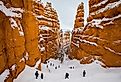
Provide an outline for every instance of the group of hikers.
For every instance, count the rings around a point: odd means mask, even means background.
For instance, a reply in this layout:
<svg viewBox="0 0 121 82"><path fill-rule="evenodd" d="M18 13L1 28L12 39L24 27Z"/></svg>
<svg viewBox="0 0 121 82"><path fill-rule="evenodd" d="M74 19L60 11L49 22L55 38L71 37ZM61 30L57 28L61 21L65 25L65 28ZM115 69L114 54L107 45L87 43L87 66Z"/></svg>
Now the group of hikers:
<svg viewBox="0 0 121 82"><path fill-rule="evenodd" d="M56 69L57 69L61 67L60 65L56 66L51 62L49 61L47 62L48 64L47 63L46 67L49 71L50 72L49 66L53 66L55 70ZM37 70L35 73L36 80L37 79L38 79L39 74ZM87 71L83 70L82 75L84 78L86 76L86 72ZM69 79L69 73L65 73L65 79ZM40 75L41 79L44 79L44 74L42 72ZM72 66L68 68L73 69L74 69L74 66Z"/></svg>
<svg viewBox="0 0 121 82"><path fill-rule="evenodd" d="M35 73L36 80L37 79L38 79L39 74L37 70ZM65 73L65 79L69 79L69 73ZM83 73L83 77L87 76L86 75L86 71L84 69ZM41 73L41 79L45 78L44 77L43 73Z"/></svg>
<svg viewBox="0 0 121 82"><path fill-rule="evenodd" d="M69 73L66 73L65 75L65 79L69 79ZM87 76L86 75L86 71L84 69L83 73L83 77Z"/></svg>
<svg viewBox="0 0 121 82"><path fill-rule="evenodd" d="M48 61L47 63L50 63L46 65L46 69L47 68L49 72L51 72L49 68L49 66L51 66L55 68L53 69L57 69L61 67L60 65L55 66L54 63Z"/></svg>
<svg viewBox="0 0 121 82"><path fill-rule="evenodd" d="M38 79L39 74L37 70L35 73L36 79ZM41 74L41 78L42 80L44 76L42 72Z"/></svg>

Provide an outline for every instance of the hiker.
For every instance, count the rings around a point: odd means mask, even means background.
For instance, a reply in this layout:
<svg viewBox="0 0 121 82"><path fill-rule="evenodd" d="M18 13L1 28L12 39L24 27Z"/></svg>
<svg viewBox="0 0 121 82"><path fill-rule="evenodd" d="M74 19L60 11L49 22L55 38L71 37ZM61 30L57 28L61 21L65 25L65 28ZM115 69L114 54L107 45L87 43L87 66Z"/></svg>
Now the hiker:
<svg viewBox="0 0 121 82"><path fill-rule="evenodd" d="M72 67L68 67L71 69L72 69Z"/></svg>
<svg viewBox="0 0 121 82"><path fill-rule="evenodd" d="M83 77L85 77L86 73L85 69L83 72Z"/></svg>
<svg viewBox="0 0 121 82"><path fill-rule="evenodd" d="M54 64L53 65L54 67Z"/></svg>
<svg viewBox="0 0 121 82"><path fill-rule="evenodd" d="M69 79L69 73L66 73L65 75L65 79Z"/></svg>
<svg viewBox="0 0 121 82"><path fill-rule="evenodd" d="M50 73L50 71L49 66L47 64L46 66L47 68Z"/></svg>
<svg viewBox="0 0 121 82"><path fill-rule="evenodd" d="M39 74L37 70L35 73L36 79L38 79Z"/></svg>
<svg viewBox="0 0 121 82"><path fill-rule="evenodd" d="M50 66L52 66L52 63L50 63Z"/></svg>
<svg viewBox="0 0 121 82"><path fill-rule="evenodd" d="M45 66L48 68L48 65Z"/></svg>
<svg viewBox="0 0 121 82"><path fill-rule="evenodd" d="M58 68L60 68L60 65L58 65Z"/></svg>
<svg viewBox="0 0 121 82"><path fill-rule="evenodd" d="M41 79L43 79L43 75L44 76L42 72L41 74Z"/></svg>
<svg viewBox="0 0 121 82"><path fill-rule="evenodd" d="M48 71L51 72L49 68L48 67Z"/></svg>
<svg viewBox="0 0 121 82"><path fill-rule="evenodd" d="M54 68L57 69L57 66Z"/></svg>
<svg viewBox="0 0 121 82"><path fill-rule="evenodd" d="M50 62L49 60L48 63Z"/></svg>
<svg viewBox="0 0 121 82"><path fill-rule="evenodd" d="M63 63L63 58L60 59L61 63Z"/></svg>

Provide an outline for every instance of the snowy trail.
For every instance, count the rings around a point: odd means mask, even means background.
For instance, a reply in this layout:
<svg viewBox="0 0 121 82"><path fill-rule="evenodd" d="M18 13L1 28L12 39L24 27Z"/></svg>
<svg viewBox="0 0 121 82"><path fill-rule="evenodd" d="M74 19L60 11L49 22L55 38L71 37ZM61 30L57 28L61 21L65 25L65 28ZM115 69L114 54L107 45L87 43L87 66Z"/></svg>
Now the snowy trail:
<svg viewBox="0 0 121 82"><path fill-rule="evenodd" d="M69 60L69 59L64 61L62 65L60 62L61 61L50 59L50 63L48 63L48 64L50 71L50 73L46 67L46 64L42 64L42 72L44 75L44 79L42 80L40 79L40 75L39 76L39 78L37 79L35 79L35 75L34 74L37 69L26 66L26 69L20 74L18 78L13 81L15 82L81 82L79 81L84 82L121 82L121 68L110 68L106 69L102 67L98 64L96 62L98 61L96 61L91 64L83 65L78 63L80 62L76 60ZM86 76L87 77L82 77L82 73L84 69L85 69L87 73ZM63 79L65 78L65 74L67 71L70 75L69 74L69 79ZM51 62L54 63L54 66L49 66L49 65ZM57 69L55 69L55 66L57 66L60 65L61 67ZM72 66L74 66L74 69L69 69L71 68L68 68ZM40 74L42 73L39 70L39 75Z"/></svg>

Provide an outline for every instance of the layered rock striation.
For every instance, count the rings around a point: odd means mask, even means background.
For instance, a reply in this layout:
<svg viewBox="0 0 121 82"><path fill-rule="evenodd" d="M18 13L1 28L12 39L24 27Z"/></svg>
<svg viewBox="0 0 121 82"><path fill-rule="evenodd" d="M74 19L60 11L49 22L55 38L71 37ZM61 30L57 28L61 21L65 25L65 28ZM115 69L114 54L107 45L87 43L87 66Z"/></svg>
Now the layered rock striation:
<svg viewBox="0 0 121 82"><path fill-rule="evenodd" d="M98 60L104 63L105 66L114 66L116 67L121 66L121 0L89 0L89 12L88 23L77 37L79 38L73 39L76 41L75 43L71 45L72 47L72 53L70 57L79 59L81 63L90 63L94 61L94 60ZM73 42L73 40L72 38L72 44ZM76 55L73 54L76 53Z"/></svg>
<svg viewBox="0 0 121 82"><path fill-rule="evenodd" d="M55 58L56 57L59 46L59 34L60 26L57 13L55 9L52 7L51 3L47 2L46 6L44 8L44 15L42 16L37 16L37 20L39 21L39 45L40 51L42 54L42 59L41 57L42 62L46 62L46 60L52 57L53 58Z"/></svg>
<svg viewBox="0 0 121 82"><path fill-rule="evenodd" d="M43 4L40 0L0 0L0 61L1 59L0 66L0 74L7 70L9 71L9 75L7 76L6 77L5 82L13 82L14 79L24 70L25 66L25 65L32 66L30 67L36 66L36 62L39 61L39 65L36 67L41 70L41 62L43 59L45 54L43 54L43 50L45 50L49 51L47 56L46 56L44 60L53 56L50 55L57 51L56 50L58 43L58 31L60 27L59 24L56 11L50 6L50 3L46 3L48 4L45 6ZM49 54L51 48L53 48L51 54ZM45 49L40 47L42 46L41 45L45 46ZM53 57L55 55L54 53ZM46 37L49 36L51 37ZM51 41L53 42L48 42Z"/></svg>
<svg viewBox="0 0 121 82"><path fill-rule="evenodd" d="M78 29L79 28L84 27L84 4L85 3L81 2L78 7L77 10L77 14L75 18L77 18L75 20L74 29Z"/></svg>
<svg viewBox="0 0 121 82"><path fill-rule="evenodd" d="M75 18L74 30L73 28L72 32L71 43L70 47L71 45L70 53L69 57L71 58L75 58L79 59L79 57L77 53L77 52L79 48L79 43L80 43L79 39L78 39L82 32L84 28L84 4L85 3L81 2L78 7L77 10L77 14Z"/></svg>

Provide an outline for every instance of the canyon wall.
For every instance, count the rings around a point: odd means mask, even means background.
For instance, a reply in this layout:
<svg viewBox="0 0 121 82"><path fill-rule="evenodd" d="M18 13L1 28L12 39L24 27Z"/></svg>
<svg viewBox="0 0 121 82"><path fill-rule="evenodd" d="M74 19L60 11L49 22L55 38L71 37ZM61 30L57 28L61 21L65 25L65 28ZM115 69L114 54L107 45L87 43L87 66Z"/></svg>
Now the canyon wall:
<svg viewBox="0 0 121 82"><path fill-rule="evenodd" d="M81 2L78 7L77 10L77 14L75 18L77 18L75 20L74 29L75 29L79 28L84 27L84 4L85 3Z"/></svg>
<svg viewBox="0 0 121 82"><path fill-rule="evenodd" d="M49 5L52 3L47 3L46 7L40 0L0 0L0 61L1 59L0 66L0 74L7 70L9 71L9 75L7 76L6 77L5 82L13 82L13 81L24 69L26 65L31 66L31 67L35 66L37 61L40 61L38 66L37 69L41 70L41 61L42 61L54 56L56 54L52 55L52 54L57 52L56 51L57 47L59 43L58 42L58 32L60 27L59 24L58 17L56 11ZM45 46L45 48L41 48L41 44ZM52 49L51 52L52 50L51 55L48 51L51 51L48 49ZM43 53L44 50L47 50L46 52L46 54ZM47 38L46 39L47 36L51 36ZM44 59L44 57L43 55L46 55ZM48 42L51 40L52 42ZM42 40L42 44L41 42Z"/></svg>
<svg viewBox="0 0 121 82"><path fill-rule="evenodd" d="M98 60L102 62L103 62L103 66L110 67L116 67L121 66L121 0L89 0L89 16L87 20L88 23L87 24L83 29L82 31L80 28L80 31L76 32L76 36L74 36L72 35L71 53L70 58L75 58L80 60L81 61L79 62L84 64L93 62L94 60ZM72 31L75 32L75 31L76 30Z"/></svg>
<svg viewBox="0 0 121 82"><path fill-rule="evenodd" d="M84 4L85 3L81 2L78 7L77 10L77 14L75 18L74 29L72 31L71 43L70 48L71 46L70 53L69 57L72 59L72 58L81 59L78 53L77 52L79 49L79 45L80 41L78 40L80 35L81 35L82 31L84 28Z"/></svg>
<svg viewBox="0 0 121 82"><path fill-rule="evenodd" d="M37 16L37 18L39 21L39 45L40 51L42 54L42 59L41 57L42 62L46 62L46 60L48 60L50 58L55 58L57 56L59 45L59 36L60 26L57 13L55 9L52 7L51 3L47 2L46 6L45 7L45 11L43 16Z"/></svg>

